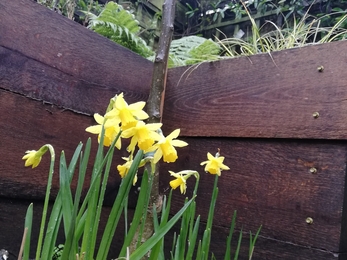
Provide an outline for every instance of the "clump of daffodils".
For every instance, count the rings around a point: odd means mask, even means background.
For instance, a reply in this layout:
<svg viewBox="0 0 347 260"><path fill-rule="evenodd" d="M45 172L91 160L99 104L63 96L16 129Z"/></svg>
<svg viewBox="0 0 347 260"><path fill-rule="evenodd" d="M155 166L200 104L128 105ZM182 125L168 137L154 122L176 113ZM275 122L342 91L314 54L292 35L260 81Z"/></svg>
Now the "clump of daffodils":
<svg viewBox="0 0 347 260"><path fill-rule="evenodd" d="M142 120L148 119L148 114L143 109L145 105L145 102L137 102L133 104L128 104L124 99L123 92L112 99L105 115L103 116L95 113L94 117L98 125L91 126L85 129L86 131L94 134L98 134L98 139L100 142L101 138L102 128L104 128L104 134L103 141L104 146L110 146L117 137L119 137L115 144L115 145L119 150L121 147L121 138L130 138L131 140L127 150L130 154L128 158L123 158L126 162L122 165L118 165L117 168L121 177L124 178L131 166L132 158L136 148L143 150L145 154L153 153L152 163L157 163L161 158L166 163L175 162L178 157L177 152L175 147L183 147L188 145L186 142L176 139L180 133L180 129L175 129L172 133L165 137L161 131L162 123L146 123Z"/></svg>
<svg viewBox="0 0 347 260"><path fill-rule="evenodd" d="M137 102L129 105L124 99L123 93L112 98L104 116L97 113L93 115L97 125L87 127L85 131L98 135L99 143L103 132L103 145L109 147L113 142L117 149L121 149L122 143L122 138L130 138L131 140L127 150L129 153L129 157L123 157L125 163L116 167L122 179L126 176L132 164L134 152L136 148L144 151L144 154L151 154L152 156L147 157L142 160L139 167L144 166L147 161L153 164L158 163L162 158L165 163L171 163L176 161L178 157L176 147L184 147L189 144L176 138L180 135L180 129L177 129L165 137L161 131L162 123L145 123L145 120L150 116L143 110L145 106L146 102ZM219 150L215 156L207 152L207 161L202 162L201 165L205 165L205 171L211 174L220 176L222 170L229 170L230 168L223 164L224 157L219 155ZM186 182L189 177L194 176L198 179L199 175L196 171L188 170L184 170L176 173L169 170L170 175L176 178L169 183L172 189L180 188L180 193L185 194L187 186ZM27 151L23 159L26 160L25 166L37 167L41 160L42 155L48 150L47 146L44 146L37 151ZM132 183L136 184L137 176Z"/></svg>

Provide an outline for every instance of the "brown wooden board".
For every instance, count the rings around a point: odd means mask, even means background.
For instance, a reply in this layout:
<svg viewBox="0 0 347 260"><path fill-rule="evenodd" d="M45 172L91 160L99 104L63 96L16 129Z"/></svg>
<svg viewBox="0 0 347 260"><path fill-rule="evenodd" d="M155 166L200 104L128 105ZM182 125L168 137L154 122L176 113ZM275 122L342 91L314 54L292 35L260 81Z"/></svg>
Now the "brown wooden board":
<svg viewBox="0 0 347 260"><path fill-rule="evenodd" d="M252 256L252 260L271 260L275 259L292 260L313 260L311 259L320 260L335 260L337 259L342 260L346 259L344 254L319 249L308 246L302 246L274 239L269 237L265 237L260 235L257 240ZM226 238L229 234L229 228L214 225L212 230L210 250L210 254L213 254L218 259L224 259L226 244ZM238 260L249 260L249 231L244 231L242 235L242 240ZM236 249L239 236L239 232L233 232L233 238L231 242L231 259L234 259ZM165 238L165 249L167 254L172 250L173 232L170 232ZM200 224L199 233L200 237L202 237L205 226L205 222ZM178 234L180 230L177 224L172 231L174 231Z"/></svg>
<svg viewBox="0 0 347 260"><path fill-rule="evenodd" d="M34 207L33 230L31 244L31 257L34 258L36 247L42 210L42 202L38 201L8 199L0 198L0 207L2 214L0 219L0 223L2 228L2 234L0 237L0 242L1 248L7 249L11 254L11 259L15 259L18 254L24 227L24 218L28 205L33 202ZM263 237L259 237L253 256L254 260L273 259L282 259L286 260L297 259L312 259L323 260L336 259L336 255L331 252L307 247L300 246L289 243L285 243L268 238ZM224 258L225 241L228 231L226 228L215 226L213 230L211 248L211 252L213 252L218 259ZM122 217L119 223L109 254L110 259L114 259L118 255L122 242L124 227L124 221ZM248 235L244 233L244 238L239 260L247 259L248 251ZM102 231L111 208L105 207L101 216L100 226ZM166 252L169 253L172 245L173 232L170 232L165 238ZM57 242L58 244L64 242L64 235L61 229ZM232 245L232 253L236 247L234 238ZM130 219L132 215L132 210L129 210L128 212ZM235 239L239 235L235 232L234 237ZM175 231L179 231L176 227Z"/></svg>
<svg viewBox="0 0 347 260"><path fill-rule="evenodd" d="M0 209L2 213L0 219L1 230L0 243L0 247L8 250L11 254L9 259L17 259L20 247L24 229L24 218L28 207L30 203L33 203L33 229L31 237L31 246L30 255L33 260L35 256L37 243L43 207L43 203L41 201L21 200L0 198ZM108 259L114 259L118 257L124 236L124 219L122 215L110 249ZM99 226L101 232L103 231L106 224L111 209L108 207L104 207L101 216ZM64 231L61 229L56 243L64 243ZM133 215L133 210L127 210L130 221ZM97 247L99 244L102 233L100 233L98 234Z"/></svg>
<svg viewBox="0 0 347 260"><path fill-rule="evenodd" d="M163 120L165 129L169 131L175 128L181 128L183 136L203 136L287 138L347 139L347 130L346 126L347 118L347 74L345 70L347 59L347 41L317 45L271 53L214 62L205 63L191 67L180 67L169 70ZM319 118L315 119L312 114L316 112L320 114ZM324 66L323 72L317 71L319 66Z"/></svg>
<svg viewBox="0 0 347 260"><path fill-rule="evenodd" d="M342 207L344 203L346 159L346 143L340 142L284 140L212 138L184 138L190 145L179 150L179 158L176 164L166 164L161 166L161 186L163 191L169 188L170 176L168 170L177 171L185 169L199 170L201 177L197 200L198 213L206 222L214 177L203 172L203 168L199 163L205 160L207 151L214 153L221 147L221 155L226 157L225 162L232 170L223 172L219 180L219 196L216 206L214 225L228 227L235 209L238 213L238 228L243 227L245 231L256 231L260 225L264 225L261 232L262 236L271 238L286 242L335 252L346 251L346 245L340 246L340 240L344 233L346 225ZM172 204L176 212L182 205L184 198L177 189ZM192 190L194 186L193 177L188 183L188 190ZM308 216L314 220L312 226L305 223ZM312 167L318 169L316 174L309 173Z"/></svg>
<svg viewBox="0 0 347 260"><path fill-rule="evenodd" d="M202 173L203 169L199 164L206 159L207 150L214 154L219 147L231 170L222 174L219 184L219 196L213 225L227 232L234 209L238 211L237 229L256 231L263 224L261 236L254 257L258 259L329 259L335 257L334 253L347 253L347 206L345 181L346 175L346 142L332 139L347 139L347 104L347 75L344 70L347 59L347 42L337 42L274 53L201 64L197 66L169 69L164 114L164 134L180 127L184 139L190 146L180 149L178 164L162 164L161 169L161 191L168 191L170 178L167 170L178 171L184 169L200 170L201 178L197 201L199 214L206 220L213 181L213 176ZM29 0L0 1L0 188L0 196L10 198L42 199L45 193L48 168L48 156L44 157L41 165L33 170L24 167L21 158L26 150L37 149L46 142L55 145L58 161L60 151L64 148L68 161L79 141L85 142L90 135L83 130L95 122L92 118L66 110L87 114L95 112L103 113L110 97L124 90L128 103L147 99L152 72L152 63L73 22ZM11 214L21 219L11 219L11 223L22 223L26 206L19 211L10 202L1 201L1 206L9 209L3 223L9 223ZM114 195L119 183L119 177L115 167L125 152L120 152L115 160L109 184ZM176 190L172 205L176 212L182 205L184 197ZM54 175L53 196L58 188L58 175ZM188 180L188 196L194 184L193 180ZM313 219L313 225L306 224L307 216ZM96 147L96 136L93 136L93 152ZM11 234L10 226L1 234ZM309 173L312 167L318 169L316 174ZM316 69L321 66L325 67L321 73ZM312 117L315 112L320 113L318 118ZM112 197L106 203L112 203Z"/></svg>
<svg viewBox="0 0 347 260"><path fill-rule="evenodd" d="M42 100L80 112L91 114L97 111L104 110L110 98L123 91L127 97L128 102L147 100L152 73L152 62L151 62L80 25L30 0L15 0L7 2L0 2L0 62L0 88L6 89L18 92L34 98Z"/></svg>
<svg viewBox="0 0 347 260"><path fill-rule="evenodd" d="M88 172L86 178L87 183L90 178L93 162L97 147L97 136L89 133L85 132L85 128L95 124L94 119L90 117L78 114L37 101L32 100L18 94L0 90L0 133L1 138L0 143L0 159L1 157L0 170L1 175L0 182L0 196L15 198L30 199L43 199L45 193L48 175L49 163L50 158L49 154L44 156L40 165L34 169L24 167L24 162L22 158L26 150L36 150L48 142L54 146L56 155L56 165L55 174L53 182L53 195L58 190L58 169L60 154L63 149L68 162L69 162L76 148L80 141L85 143L90 136L92 139L92 149L90 162ZM109 187L109 191L111 198L118 188L120 180L116 165L124 163L120 157L127 156L124 148L122 151L115 151L115 159L110 176ZM75 187L77 181L74 181L73 187ZM126 142L122 145L126 148ZM107 201L113 201L110 197Z"/></svg>

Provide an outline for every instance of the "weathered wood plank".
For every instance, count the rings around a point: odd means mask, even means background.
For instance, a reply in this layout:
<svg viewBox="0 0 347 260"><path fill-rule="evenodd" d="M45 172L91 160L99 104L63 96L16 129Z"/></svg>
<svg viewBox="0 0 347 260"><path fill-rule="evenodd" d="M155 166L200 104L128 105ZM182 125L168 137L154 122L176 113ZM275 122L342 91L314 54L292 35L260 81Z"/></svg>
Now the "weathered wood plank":
<svg viewBox="0 0 347 260"><path fill-rule="evenodd" d="M147 99L148 94L140 91L129 89L118 83L111 86L102 85L80 79L37 61L29 58L23 55L0 46L0 89L5 89L14 92L19 93L31 98L41 100L55 105L64 108L85 114L93 114L96 112L103 114L110 99L116 94L123 92L125 93L126 99L129 103Z"/></svg>
<svg viewBox="0 0 347 260"><path fill-rule="evenodd" d="M309 246L335 252L347 251L346 244L339 248L340 241L346 221L342 216L345 187L346 157L346 144L337 142L279 140L208 138L184 138L190 146L180 149L178 163L161 165L161 186L163 191L169 188L170 177L166 170L178 171L185 169L198 170L201 174L200 183L197 200L197 209L203 220L207 218L209 203L214 177L204 173L200 162L205 160L207 151L215 153L217 148L221 148L221 154L226 157L225 162L232 170L223 172L219 180L219 196L216 206L214 225L229 227L234 209L238 211L238 229L242 224L245 230L257 230L258 226L263 225L261 235L267 237L304 246ZM175 210L181 208L184 197L179 195L179 191L175 191L172 206ZM194 180L188 180L188 189L193 190ZM306 217L311 217L314 221L311 226L306 223ZM312 167L318 169L316 174L309 173Z"/></svg>
<svg viewBox="0 0 347 260"><path fill-rule="evenodd" d="M147 100L152 72L152 62L151 62L80 25L32 1L24 0L15 0L7 2L0 2L0 59L0 66L1 70L0 77L1 88L11 90L58 105L84 113L92 113L99 110L100 106L105 107L105 101L119 92L124 91L129 100Z"/></svg>
<svg viewBox="0 0 347 260"><path fill-rule="evenodd" d="M164 127L167 131L180 127L183 135L188 136L263 137L270 138L304 138L327 139L347 139L347 133L346 123L347 119L347 75L345 71L345 65L347 61L347 41L316 45L268 54L264 54L221 61L201 64L194 67L182 67L170 69L168 73L168 80L163 119ZM313 116L313 112L319 112L320 117L315 120ZM323 73L316 70L320 66L324 66Z"/></svg>
<svg viewBox="0 0 347 260"><path fill-rule="evenodd" d="M229 172L224 172L220 180L220 195L216 209L215 225L228 227L233 210L238 209L238 224L244 226L245 230L255 230L263 224L262 235L288 243L295 243L301 246L311 246L338 253L340 237L345 223L342 218L342 210L345 180L346 144L330 141L305 141L242 139L211 138L207 139L197 138L184 138L190 145L179 150L179 163L162 165L161 179L163 190L167 188L169 179L167 170L197 169L201 172L203 168L198 164L205 159L207 151L215 152L218 147L222 149L222 154L228 159L224 162L233 169ZM48 156L43 159L42 165L34 170L24 168L21 158L24 150L36 149L44 143L50 142L55 146L57 152L64 148L68 159L72 155L73 149L79 141L87 138L89 134L84 132L84 128L94 123L92 119L86 116L80 115L26 98L17 94L0 91L0 109L5 112L0 114L0 121L7 123L0 126L1 144L0 155L4 163L0 165L1 179L1 187L7 187L0 190L2 196L32 199L42 199L45 189L48 164ZM206 219L208 209L207 205L211 192L213 177L202 173L200 191L197 199L199 214ZM177 210L182 204L183 196L175 195L172 207ZM110 180L112 188L116 188L119 181L116 169ZM307 225L305 221L306 217L313 217L314 225ZM316 175L309 173L310 167L316 167L318 171ZM57 190L57 178L54 179L53 192ZM188 187L192 187L193 183L188 181Z"/></svg>
<svg viewBox="0 0 347 260"><path fill-rule="evenodd" d="M32 202L29 200L24 200L8 199L0 198L0 207L2 214L0 221L2 229L2 236L0 236L0 242L1 248L5 248L14 255L18 254L22 236L24 223L24 218L28 205ZM306 247L301 246L274 240L260 236L257 241L255 251L252 259L258 260L269 259L281 259L285 260L298 259L314 259L321 260L337 259L333 252ZM212 235L211 250L219 260L224 257L225 239L228 233L227 228L215 226ZM33 231L31 245L31 255L34 257L42 211L42 202L38 201L34 201L34 216ZM124 221L121 220L109 254L110 259L118 255L120 246L122 242L124 226L123 225ZM247 251L248 247L247 234L243 234L245 238L239 260L247 259ZM105 206L100 222L101 230L105 225L110 209ZM166 252L168 253L171 249L173 232L171 232L165 237ZM58 243L63 243L64 239L63 231L59 233ZM132 210L127 213L132 217ZM233 250L236 246L233 244ZM237 233L234 235L236 239Z"/></svg>
<svg viewBox="0 0 347 260"><path fill-rule="evenodd" d="M21 158L26 150L38 149L44 144L49 143L54 146L56 154L56 165L55 174L53 182L53 194L57 191L58 185L58 169L60 153L63 149L68 162L72 156L75 149L81 140L84 144L90 136L92 139L92 149L89 170L86 177L87 184L89 181L92 169L92 165L97 147L97 136L85 132L85 128L96 123L91 117L81 115L50 105L44 104L38 101L34 101L20 95L0 90L0 123L0 137L1 135L0 155L1 161L0 165L1 181L0 196L27 199L42 199L44 197L48 175L49 163L49 155L43 157L41 164L37 168L33 169L24 167L24 162ZM116 168L116 164L123 163L120 156L127 156L124 148L123 151L115 152L115 160L111 170L109 186L110 191L118 189L120 178ZM76 185L76 181L74 181L72 186Z"/></svg>
<svg viewBox="0 0 347 260"><path fill-rule="evenodd" d="M2 228L0 239L0 247L8 250L11 254L10 259L16 259L19 251L24 229L24 218L29 204L33 202L33 229L31 243L31 249L30 254L32 258L34 258L36 250L41 218L42 214L43 202L39 201L21 200L0 198L0 207L2 214L0 218L1 230ZM115 259L119 255L120 247L123 243L124 233L124 218L122 217L119 222L119 228L117 228L109 253L108 259ZM98 234L97 247L100 240L109 215L111 209L108 207L104 207L101 216L99 226L100 224L100 233ZM61 228L57 241L57 245L64 242L64 233ZM131 219L133 215L133 211L128 209L129 219Z"/></svg>
<svg viewBox="0 0 347 260"><path fill-rule="evenodd" d="M292 243L288 243L260 235L257 240L252 257L253 260L277 259L288 260L298 259L299 260L309 260L313 259L324 260L344 260L344 254L305 246L296 245ZM211 238L210 252L213 253L216 259L224 259L226 244L226 238L229 234L229 228L214 225L213 228ZM244 229L243 238L238 260L249 260L249 231ZM175 226L172 231L165 239L166 252L169 253L172 247L173 232L179 233L179 227ZM235 250L236 250L239 233L237 230L233 235L231 246L231 259L234 259ZM199 231L199 236L202 237L205 224L201 223ZM254 235L253 229L252 234Z"/></svg>

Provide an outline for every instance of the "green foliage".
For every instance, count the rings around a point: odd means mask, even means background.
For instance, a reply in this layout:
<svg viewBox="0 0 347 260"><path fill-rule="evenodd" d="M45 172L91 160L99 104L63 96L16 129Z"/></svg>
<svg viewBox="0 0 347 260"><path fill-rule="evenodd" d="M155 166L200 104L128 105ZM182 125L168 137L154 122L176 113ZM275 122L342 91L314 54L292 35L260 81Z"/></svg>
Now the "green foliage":
<svg viewBox="0 0 347 260"><path fill-rule="evenodd" d="M88 28L90 28L96 32L125 47L133 51L146 58L154 54L153 53L142 38L138 37L137 34L140 30L139 24L134 15L127 11L123 9L123 7L113 2L108 2L105 6L103 11L99 15L95 15L91 13L87 13L89 23Z"/></svg>
<svg viewBox="0 0 347 260"><path fill-rule="evenodd" d="M181 66L194 64L205 61L210 61L217 60L220 58L219 54L221 49L220 49L219 45L212 41L212 40L197 36L188 36L177 40L173 40L170 47L169 58L169 67Z"/></svg>
<svg viewBox="0 0 347 260"><path fill-rule="evenodd" d="M320 43L324 43L338 40L346 36L347 30L341 27L347 21L347 15L343 15L333 27L322 27L321 24L324 17L318 18L312 17L307 13L299 19L295 19L291 22L286 21L283 28L279 28L275 23L268 21L260 28L245 6L245 10L246 10L252 25L252 36L246 39L238 38L227 38L222 40L218 40L219 43L224 50L224 54L231 57L243 55L253 55L259 53L267 53L298 47L302 47L309 44ZM262 30L265 25L271 25L274 30L263 32Z"/></svg>

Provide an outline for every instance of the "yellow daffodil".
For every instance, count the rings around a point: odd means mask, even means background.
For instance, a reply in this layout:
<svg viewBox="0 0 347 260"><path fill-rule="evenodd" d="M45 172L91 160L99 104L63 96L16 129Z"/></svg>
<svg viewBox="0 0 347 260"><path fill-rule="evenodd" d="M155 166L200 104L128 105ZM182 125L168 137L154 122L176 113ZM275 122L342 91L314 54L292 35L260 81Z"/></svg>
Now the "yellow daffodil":
<svg viewBox="0 0 347 260"><path fill-rule="evenodd" d="M138 121L136 125L136 126L130 128L126 130L122 133L122 137L127 138L133 137L132 138L130 144L128 148L127 147L128 151L134 151L136 144L138 144L139 149L143 150L147 150L148 149L153 145L155 141L160 139L162 135L159 135L156 131L163 125L160 123L154 123L146 124L142 121Z"/></svg>
<svg viewBox="0 0 347 260"><path fill-rule="evenodd" d="M173 180L169 183L172 189L177 189L175 188L180 187L180 190L181 194L185 194L186 192L187 185L186 184L186 178L181 175L182 174L175 173L171 171L169 171L171 176L175 177L176 179Z"/></svg>
<svg viewBox="0 0 347 260"><path fill-rule="evenodd" d="M124 164L120 165L117 166L117 170L118 170L121 177L122 178L124 178L127 174L129 170L132 163L132 160L129 160L129 158L123 157L121 158L127 161Z"/></svg>
<svg viewBox="0 0 347 260"><path fill-rule="evenodd" d="M148 118L149 117L147 113L143 111L145 104L143 101L128 105L126 101L124 100L123 93L120 93L122 94L116 96L115 101L113 107L115 107L104 116L107 118L119 119L121 122L121 129L124 130L128 129L132 127L136 126L137 120L143 120Z"/></svg>
<svg viewBox="0 0 347 260"><path fill-rule="evenodd" d="M42 157L46 152L48 149L48 147L46 146L42 146L38 151L34 150L29 150L25 152L27 154L22 157L23 160L27 160L25 162L25 167L32 166L32 168L34 168L38 166L40 162Z"/></svg>
<svg viewBox="0 0 347 260"><path fill-rule="evenodd" d="M221 175L221 171L223 170L227 170L231 169L227 166L223 164L225 157L221 156L220 157L218 152L215 158L211 153L207 153L207 156L208 160L201 163L201 165L206 165L205 167L205 171L210 173L211 174L216 174L219 176Z"/></svg>
<svg viewBox="0 0 347 260"><path fill-rule="evenodd" d="M177 173L173 172L174 171L169 171L171 177L172 176L176 178L169 183L172 189L176 189L176 188L180 187L180 190L181 194L185 194L187 186L186 184L186 180L191 176L193 175L197 178L199 178L198 175L199 175L196 171L188 170L184 170Z"/></svg>
<svg viewBox="0 0 347 260"><path fill-rule="evenodd" d="M160 140L150 148L147 150L148 152L155 151L153 162L156 163L163 157L163 161L166 162L175 162L178 157L177 154L175 147L183 147L189 145L185 142L180 140L172 140L176 138L177 138L180 132L180 129L176 129L170 134L166 137L162 136Z"/></svg>
<svg viewBox="0 0 347 260"><path fill-rule="evenodd" d="M117 166L117 170L118 170L121 177L122 178L124 178L128 173L133 161L132 159L126 157L122 157L122 159L126 161L124 164L120 165ZM141 167L145 165L145 160L141 160L139 167ZM137 181L137 175L136 173L133 181L133 185L135 185Z"/></svg>
<svg viewBox="0 0 347 260"><path fill-rule="evenodd" d="M105 124L104 123L104 117L96 113L95 115L94 113L94 117L95 121L100 125L96 125L92 126L86 128L86 131L94 134L98 134L98 141L100 141L100 136L102 129L102 125L104 124L104 129L105 127L104 134L104 141L103 145L107 147L109 147L117 136L120 130L119 123L120 122L115 119L111 119L106 121ZM119 149L121 149L121 138L119 138L116 143L115 146Z"/></svg>

